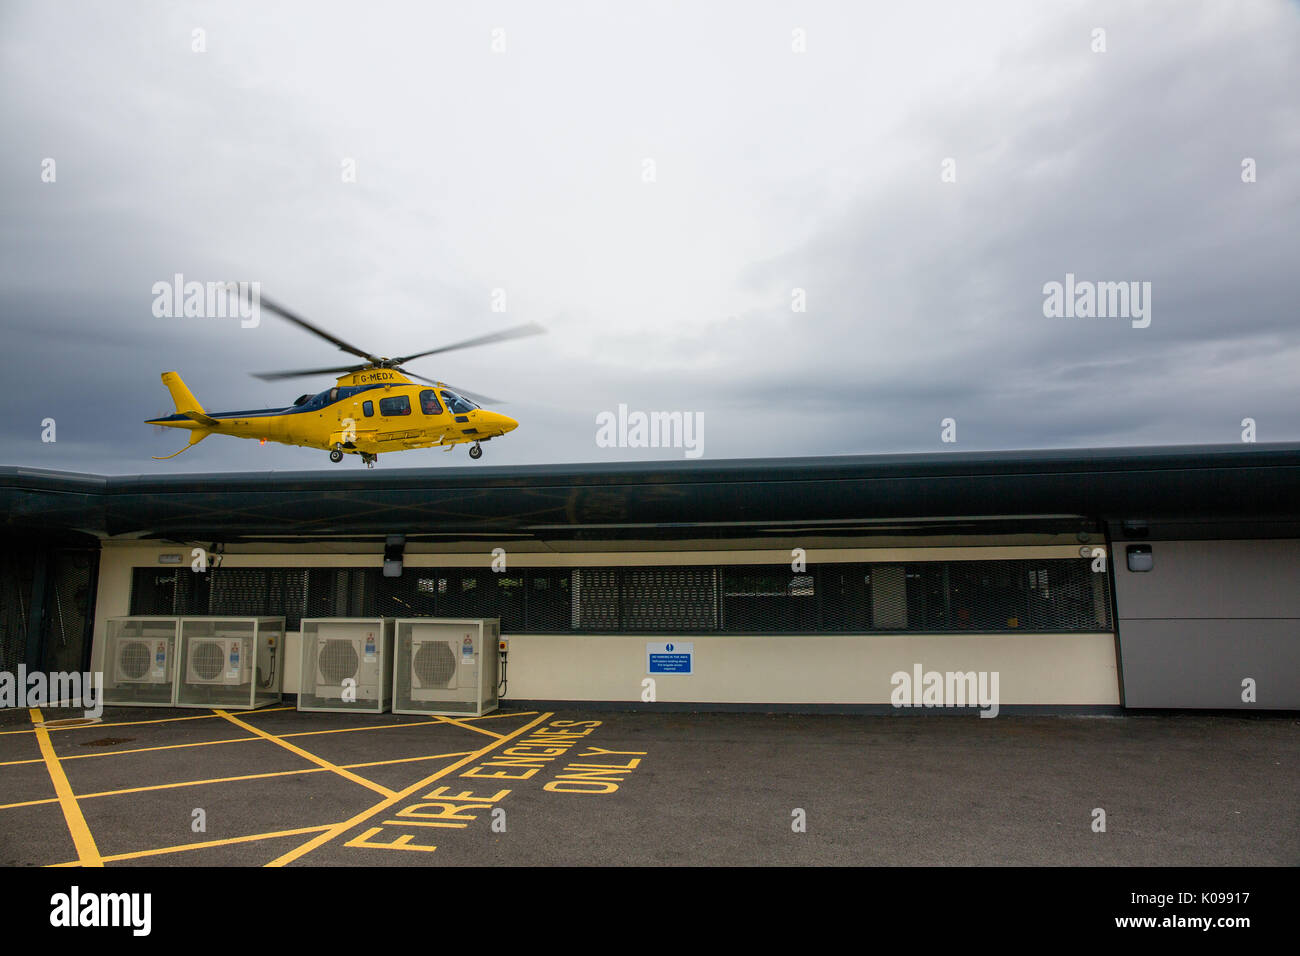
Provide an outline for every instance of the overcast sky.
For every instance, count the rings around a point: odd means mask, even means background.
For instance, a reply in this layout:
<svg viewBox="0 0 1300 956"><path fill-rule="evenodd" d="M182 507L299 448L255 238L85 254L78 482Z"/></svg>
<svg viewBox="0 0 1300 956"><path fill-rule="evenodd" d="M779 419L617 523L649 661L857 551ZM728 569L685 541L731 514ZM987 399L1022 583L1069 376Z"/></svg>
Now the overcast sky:
<svg viewBox="0 0 1300 956"><path fill-rule="evenodd" d="M324 453L213 436L171 462L185 435L142 423L173 410L159 373L178 370L209 411L281 406L332 384L330 377L264 384L248 372L338 364L346 356L269 314L252 329L235 319L155 317L152 286L162 280L243 280L344 338L383 355L411 353L532 320L548 335L415 361L411 370L505 399L520 429L487 445L480 465L684 457L684 449L599 448L596 415L619 408L703 415L705 458L1237 442L1248 416L1260 441L1300 440L1300 11L1296 2L694 3L80 3L0 2L0 381L4 464L104 473L334 468ZM1150 283L1148 326L1126 317L1045 316L1044 285L1076 281ZM463 447L383 455L379 468L469 463ZM954 418L956 443L941 442L942 419ZM44 418L56 419L56 442L41 441ZM493 290L505 290L507 312L493 312Z"/></svg>

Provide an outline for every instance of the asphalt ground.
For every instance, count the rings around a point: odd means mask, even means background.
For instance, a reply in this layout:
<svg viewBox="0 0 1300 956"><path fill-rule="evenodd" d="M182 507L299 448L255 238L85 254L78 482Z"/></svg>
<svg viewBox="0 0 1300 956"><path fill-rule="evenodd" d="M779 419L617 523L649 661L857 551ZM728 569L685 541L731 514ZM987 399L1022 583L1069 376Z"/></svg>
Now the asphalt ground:
<svg viewBox="0 0 1300 956"><path fill-rule="evenodd" d="M1109 717L764 715L760 714L503 710L478 718L299 712L280 706L253 712L107 707L98 725L41 731L28 710L0 711L0 864L147 866L774 865L1059 865L1296 866L1300 859L1300 718L1178 714ZM80 715L77 711L46 710L44 720Z"/></svg>

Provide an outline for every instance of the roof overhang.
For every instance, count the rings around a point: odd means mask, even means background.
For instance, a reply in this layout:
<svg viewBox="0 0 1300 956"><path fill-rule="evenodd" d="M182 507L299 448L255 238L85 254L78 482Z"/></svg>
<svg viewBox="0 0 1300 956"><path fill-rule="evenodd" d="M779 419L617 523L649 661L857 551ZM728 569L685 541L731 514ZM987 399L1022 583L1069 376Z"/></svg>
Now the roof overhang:
<svg viewBox="0 0 1300 956"><path fill-rule="evenodd" d="M1153 536L1300 536L1300 444L1275 444L949 453L780 459L401 469L366 471L100 476L0 467L0 509L9 530L86 532L102 537L161 537L179 540L358 537L397 532L433 539L500 535L564 538L752 537L757 534L904 534L932 528L1067 529L1110 522L1113 536L1127 522Z"/></svg>

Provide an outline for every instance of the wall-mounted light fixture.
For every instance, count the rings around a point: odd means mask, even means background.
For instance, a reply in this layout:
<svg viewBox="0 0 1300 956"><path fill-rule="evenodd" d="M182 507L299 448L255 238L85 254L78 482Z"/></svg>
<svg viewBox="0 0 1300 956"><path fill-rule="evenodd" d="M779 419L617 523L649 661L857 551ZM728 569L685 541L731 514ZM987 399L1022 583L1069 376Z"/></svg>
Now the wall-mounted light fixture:
<svg viewBox="0 0 1300 956"><path fill-rule="evenodd" d="M1127 545L1127 567L1130 572L1147 572L1153 570L1153 557L1151 545Z"/></svg>
<svg viewBox="0 0 1300 956"><path fill-rule="evenodd" d="M403 569L403 555L405 540L405 535L390 535L386 537L384 554L383 577L400 577Z"/></svg>

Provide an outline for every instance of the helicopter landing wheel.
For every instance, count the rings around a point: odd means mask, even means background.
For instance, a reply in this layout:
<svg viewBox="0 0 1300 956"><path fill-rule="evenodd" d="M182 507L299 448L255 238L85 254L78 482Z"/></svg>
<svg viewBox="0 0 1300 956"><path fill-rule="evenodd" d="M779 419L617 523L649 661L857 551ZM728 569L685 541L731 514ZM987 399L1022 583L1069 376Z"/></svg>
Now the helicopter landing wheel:
<svg viewBox="0 0 1300 956"><path fill-rule="evenodd" d="M475 443L469 450L469 454L470 458L476 460L482 457L483 451L479 444Z"/></svg>
<svg viewBox="0 0 1300 956"><path fill-rule="evenodd" d="M330 451L329 456L331 461L336 464L342 461L343 457L343 452L337 447L336 447Z"/></svg>
<svg viewBox="0 0 1300 956"><path fill-rule="evenodd" d="M368 453L362 452L361 457L367 468L373 468L378 456Z"/></svg>

